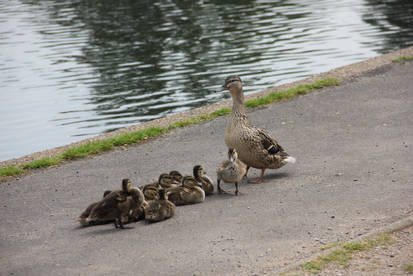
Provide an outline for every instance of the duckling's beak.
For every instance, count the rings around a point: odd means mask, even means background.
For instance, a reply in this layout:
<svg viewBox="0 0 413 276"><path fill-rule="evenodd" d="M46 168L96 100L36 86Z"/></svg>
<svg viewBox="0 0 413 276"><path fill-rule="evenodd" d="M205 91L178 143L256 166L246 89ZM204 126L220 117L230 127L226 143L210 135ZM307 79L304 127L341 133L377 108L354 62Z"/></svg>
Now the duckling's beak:
<svg viewBox="0 0 413 276"><path fill-rule="evenodd" d="M234 162L234 158L231 154L231 156L229 156L229 160L230 162Z"/></svg>
<svg viewBox="0 0 413 276"><path fill-rule="evenodd" d="M220 92L226 90L226 89L225 85L221 85L223 86L216 88L215 92Z"/></svg>

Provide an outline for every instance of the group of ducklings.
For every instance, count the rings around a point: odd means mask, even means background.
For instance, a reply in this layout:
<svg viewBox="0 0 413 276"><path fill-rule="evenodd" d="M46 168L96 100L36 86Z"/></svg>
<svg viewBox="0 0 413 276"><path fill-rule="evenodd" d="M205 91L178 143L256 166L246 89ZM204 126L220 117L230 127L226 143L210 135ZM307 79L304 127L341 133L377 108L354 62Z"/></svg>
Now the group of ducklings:
<svg viewBox="0 0 413 276"><path fill-rule="evenodd" d="M116 191L105 191L103 199L88 206L81 215L79 220L82 225L91 225L102 222L114 221L115 227L123 228L123 223L144 219L154 222L166 219L174 215L176 206L203 202L205 197L213 193L214 189L212 180L207 175L201 165L193 167L193 176L183 176L177 171L172 171L168 174L161 174L158 180L138 188L133 187L129 179L124 179L122 183L122 190ZM227 77L224 84L218 91L228 90L231 95L233 102L232 112L227 121L225 133L225 143L228 148L228 159L221 163L216 170L217 176L217 187L218 193L226 193L220 186L221 181L235 184L235 195L239 194L238 182L248 173L250 167L261 169L261 175L256 179L248 182L261 183L266 169L277 169L289 163L295 163L296 159L288 154L281 146L266 130L255 127L249 122L245 109L243 88L241 78L233 75Z"/></svg>
<svg viewBox="0 0 413 276"><path fill-rule="evenodd" d="M115 228L124 228L123 224L144 219L150 222L157 222L170 218L175 214L176 206L200 203L204 201L205 197L214 193L214 187L212 179L208 176L201 165L197 165L193 167L193 176L189 175L184 176L178 171L174 170L169 173L162 173L159 177L157 181L138 187L133 187L129 179L122 179L122 189L113 191L109 190L105 191L102 199L89 205L80 215L79 219L80 225L87 226L110 222L114 222ZM217 167L218 193L225 193L220 186L220 180L236 184L236 196L238 193L238 183L244 175L247 167L237 160L237 152L231 148L228 153L229 158Z"/></svg>

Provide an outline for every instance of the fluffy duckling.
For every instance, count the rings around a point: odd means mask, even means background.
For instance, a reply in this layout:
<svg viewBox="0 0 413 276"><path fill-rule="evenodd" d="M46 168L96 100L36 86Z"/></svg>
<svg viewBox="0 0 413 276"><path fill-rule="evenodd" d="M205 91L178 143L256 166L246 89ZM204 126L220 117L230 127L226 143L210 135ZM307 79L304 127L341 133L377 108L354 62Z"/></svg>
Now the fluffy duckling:
<svg viewBox="0 0 413 276"><path fill-rule="evenodd" d="M169 174L172 178L174 180L179 183L182 183L183 175L178 171L174 170L169 173Z"/></svg>
<svg viewBox="0 0 413 276"><path fill-rule="evenodd" d="M145 220L147 220L151 222L156 222L161 221L167 219L171 217L175 214L176 206L170 201L168 199L165 193L165 189L160 189L159 192L159 199L150 201L147 204L147 205L144 210L145 216Z"/></svg>
<svg viewBox="0 0 413 276"><path fill-rule="evenodd" d="M202 184L202 188L205 192L206 197L207 196L213 194L214 190L213 182L212 180L206 173L201 165L195 165L193 169L193 173L195 180Z"/></svg>
<svg viewBox="0 0 413 276"><path fill-rule="evenodd" d="M86 220L87 223L94 222L99 222L114 221L115 227L118 228L124 228L123 223L128 221L131 210L137 203L141 195L141 191L137 189L133 189L131 183L129 179L123 179L122 184L122 190L118 191L113 191L106 196L94 206ZM130 195L132 200L127 200Z"/></svg>
<svg viewBox="0 0 413 276"><path fill-rule="evenodd" d="M152 183L146 185L140 188L144 194L145 200L154 200L159 199L159 188L157 181L153 186Z"/></svg>
<svg viewBox="0 0 413 276"><path fill-rule="evenodd" d="M287 153L267 131L256 127L250 124L245 110L243 89L241 79L237 76L230 76L226 78L225 83L219 90L228 90L232 96L233 104L232 111L227 121L225 136L225 142L228 147L236 149L239 155L239 159L247 165L247 172L250 167L261 169L261 173L260 177L254 180L248 182L261 183L264 173L267 168L276 169L281 167L289 163L295 163L296 159L288 155Z"/></svg>
<svg viewBox="0 0 413 276"><path fill-rule="evenodd" d="M127 220L129 222L137 221L144 218L144 209L147 205L148 204L145 198L143 193L139 188L133 187L131 190L130 194L132 195L128 196L127 201L129 205L130 211ZM135 192L137 196L133 197L133 195Z"/></svg>
<svg viewBox="0 0 413 276"><path fill-rule="evenodd" d="M181 182L176 180L169 174L164 173L160 175L159 180L159 186L167 190L172 188L179 187L181 184Z"/></svg>
<svg viewBox="0 0 413 276"><path fill-rule="evenodd" d="M220 185L220 181L222 180L228 183L235 183L236 190L235 191L235 195L239 195L238 183L244 176L246 173L246 166L238 159L238 155L236 149L228 149L228 160L223 161L218 167L216 171L217 173L217 189L219 193L227 193L221 189Z"/></svg>
<svg viewBox="0 0 413 276"><path fill-rule="evenodd" d="M145 200L141 205L139 208L133 210L130 215L129 218L129 222L135 221L135 222L140 220L145 219L145 209L148 205L148 201Z"/></svg>
<svg viewBox="0 0 413 276"><path fill-rule="evenodd" d="M165 188L178 186L177 182L173 180L171 176L168 173L164 173L159 176L157 181L154 181L150 183L140 187L140 188L143 192L145 197L145 200L149 201L150 200L154 200L159 199L159 189L163 187Z"/></svg>
<svg viewBox="0 0 413 276"><path fill-rule="evenodd" d="M177 206L182 205L199 203L204 201L205 197L205 191L201 188L201 184L196 181L192 176L184 176L183 179L182 186L181 186L167 190L168 199L173 202Z"/></svg>
<svg viewBox="0 0 413 276"><path fill-rule="evenodd" d="M83 211L79 217L79 221L82 226L87 226L92 224L87 223L86 220L88 216L89 216L91 211L99 202L99 201L91 204ZM104 198L113 191L107 190L106 190L103 195L103 199Z"/></svg>

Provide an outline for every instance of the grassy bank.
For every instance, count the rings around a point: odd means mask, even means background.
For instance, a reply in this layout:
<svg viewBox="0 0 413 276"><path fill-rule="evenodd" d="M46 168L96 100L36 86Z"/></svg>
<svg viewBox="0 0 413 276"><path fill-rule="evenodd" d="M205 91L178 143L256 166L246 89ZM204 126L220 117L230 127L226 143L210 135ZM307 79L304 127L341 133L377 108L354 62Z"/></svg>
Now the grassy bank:
<svg viewBox="0 0 413 276"><path fill-rule="evenodd" d="M413 56L402 56L398 58L393 60L393 62L400 62L411 61L413 60Z"/></svg>
<svg viewBox="0 0 413 276"><path fill-rule="evenodd" d="M107 151L119 146L126 146L131 144L135 144L148 139L158 137L174 129L196 124L201 122L230 114L231 108L223 108L211 113L193 117L189 119L175 122L166 127L149 127L142 130L122 134L111 139L89 142L85 144L73 147L69 149L57 156L52 158L44 158L25 164L18 166L0 167L0 177L15 176L20 175L29 170L48 167L60 164L64 161L82 158ZM308 85L302 85L286 90L270 93L263 97L246 101L245 104L248 108L253 108L273 103L280 100L289 99L296 96L306 94L314 90L330 86L334 86L339 84L338 79L324 79Z"/></svg>
<svg viewBox="0 0 413 276"><path fill-rule="evenodd" d="M320 256L315 259L305 263L300 266L305 271L314 274L318 274L328 265L333 263L345 267L353 257L356 253L369 250L370 249L377 246L383 246L391 244L395 241L389 234L384 233L379 235L373 239L367 239L360 242L350 242L340 243L340 248L334 250L330 253L326 255ZM335 244L331 247L334 247L338 244ZM329 247L324 248L328 249Z"/></svg>

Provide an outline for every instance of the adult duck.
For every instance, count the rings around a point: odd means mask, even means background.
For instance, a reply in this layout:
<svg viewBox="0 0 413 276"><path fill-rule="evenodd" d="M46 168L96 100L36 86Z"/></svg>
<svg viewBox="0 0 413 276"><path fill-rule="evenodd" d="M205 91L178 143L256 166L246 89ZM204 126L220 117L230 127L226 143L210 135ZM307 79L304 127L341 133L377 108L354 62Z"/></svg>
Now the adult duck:
<svg viewBox="0 0 413 276"><path fill-rule="evenodd" d="M264 173L267 168L276 169L281 167L288 163L295 163L295 158L288 155L282 147L278 144L276 140L272 138L268 132L254 126L249 123L245 110L243 89L240 77L236 76L227 77L223 86L217 90L221 91L228 90L232 97L233 105L231 114L227 121L225 136L225 142L228 148L234 148L238 153L238 158L247 165L247 170L246 175L250 167L261 169L261 174L257 179L248 181L254 183L261 183L263 178Z"/></svg>

